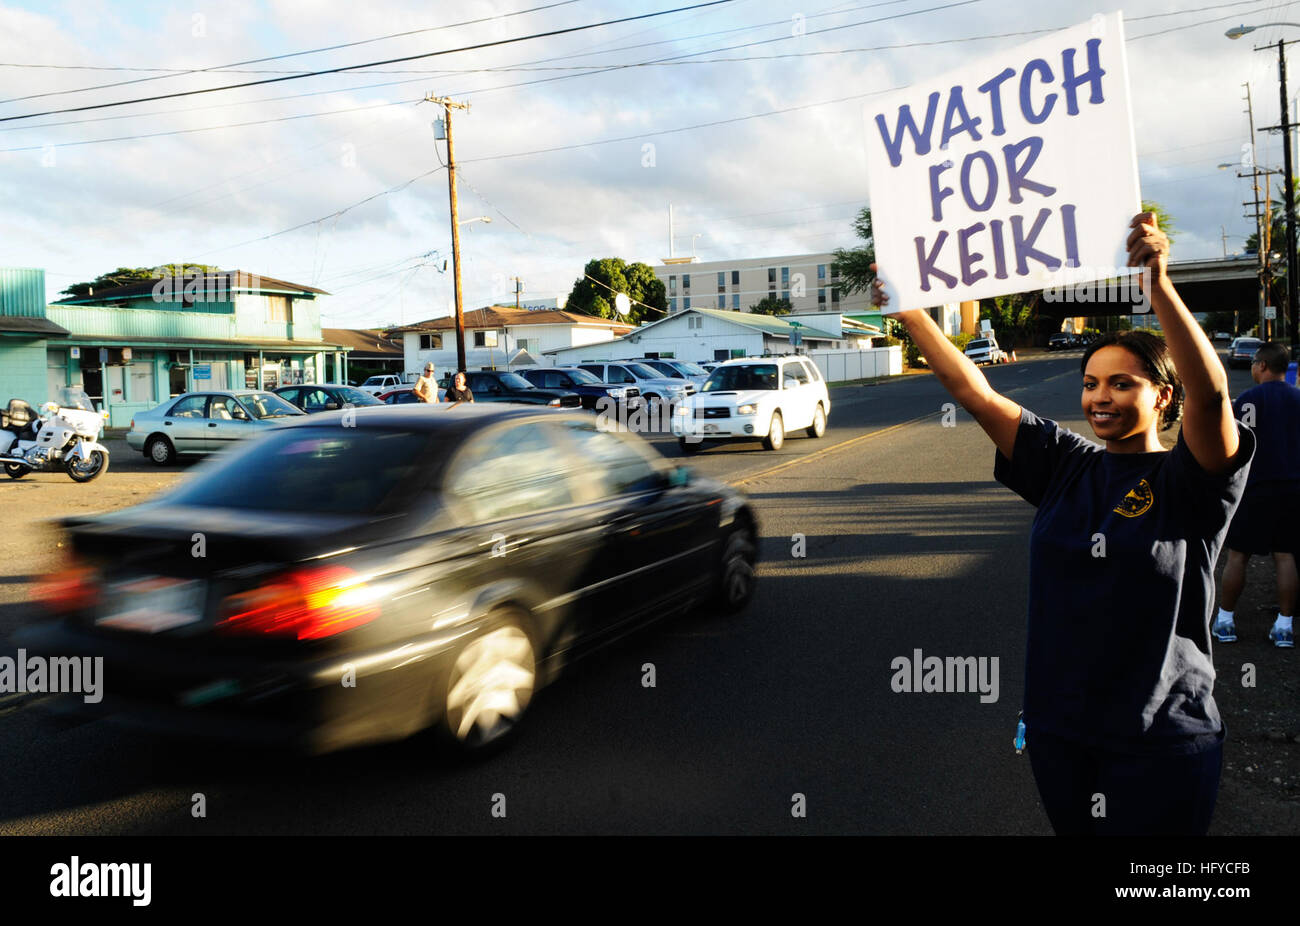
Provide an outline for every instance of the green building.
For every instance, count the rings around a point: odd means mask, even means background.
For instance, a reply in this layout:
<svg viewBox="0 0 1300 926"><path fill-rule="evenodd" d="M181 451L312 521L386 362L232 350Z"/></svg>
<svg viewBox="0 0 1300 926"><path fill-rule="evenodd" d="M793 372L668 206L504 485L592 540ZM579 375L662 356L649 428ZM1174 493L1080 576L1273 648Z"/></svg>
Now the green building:
<svg viewBox="0 0 1300 926"><path fill-rule="evenodd" d="M23 399L35 408L51 398L50 385L52 380L47 368L49 354L53 346L61 345L69 336L69 331L47 318L44 271L40 269L14 268L0 268L0 406L15 398Z"/></svg>
<svg viewBox="0 0 1300 926"><path fill-rule="evenodd" d="M22 373L13 375L13 381L35 394L42 385L47 396L63 385L81 384L91 399L109 411L109 427L128 427L133 413L152 408L172 396L199 389L265 388L294 383L347 382L347 347L321 338L320 307L325 290L234 270L162 277L99 290L47 306L40 305L42 319L56 331L41 335L42 350L28 346ZM42 376L32 376L35 353L42 353ZM11 378L0 353L0 387ZM43 271L0 271L11 275Z"/></svg>

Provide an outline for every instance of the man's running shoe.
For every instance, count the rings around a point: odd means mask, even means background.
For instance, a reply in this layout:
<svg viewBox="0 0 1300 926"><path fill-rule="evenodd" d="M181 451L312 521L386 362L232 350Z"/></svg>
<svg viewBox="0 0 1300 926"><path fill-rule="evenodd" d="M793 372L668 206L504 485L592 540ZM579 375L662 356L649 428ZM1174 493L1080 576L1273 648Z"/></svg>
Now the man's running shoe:
<svg viewBox="0 0 1300 926"><path fill-rule="evenodd" d="M1230 619L1216 619L1214 626L1212 631L1217 641L1222 643L1235 642L1237 639L1234 621Z"/></svg>
<svg viewBox="0 0 1300 926"><path fill-rule="evenodd" d="M1277 648L1294 648L1293 633L1292 629L1280 629L1275 625L1270 629L1269 638Z"/></svg>

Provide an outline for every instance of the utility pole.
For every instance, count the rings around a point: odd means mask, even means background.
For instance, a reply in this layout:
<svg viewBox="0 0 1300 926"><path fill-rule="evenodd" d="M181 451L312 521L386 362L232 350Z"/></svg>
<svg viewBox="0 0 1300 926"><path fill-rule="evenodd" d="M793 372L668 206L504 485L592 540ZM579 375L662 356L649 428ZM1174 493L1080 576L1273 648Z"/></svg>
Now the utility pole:
<svg viewBox="0 0 1300 926"><path fill-rule="evenodd" d="M518 276L511 278L515 283L516 310L519 311L521 308L520 302L522 289L522 280Z"/></svg>
<svg viewBox="0 0 1300 926"><path fill-rule="evenodd" d="M1293 356L1300 350L1300 327L1297 323L1297 307L1300 302L1300 268L1295 267L1297 260L1297 240L1295 207L1293 191L1294 179L1292 155L1290 109L1287 88L1285 49L1285 40L1278 40L1277 47L1279 59L1280 125L1266 128L1266 130L1281 130L1283 144L1284 204L1286 219L1287 316L1290 333L1290 344ZM1261 50L1271 47L1266 45L1255 50Z"/></svg>
<svg viewBox="0 0 1300 926"><path fill-rule="evenodd" d="M453 258L453 276L456 336L458 359L458 370L462 371L467 369L465 342L458 222L458 206L452 125L452 109L462 109L468 112L470 104L457 102L448 97L436 97L429 95L426 100L443 106L445 115L445 130L448 154L447 164L449 185L450 214Z"/></svg>
<svg viewBox="0 0 1300 926"><path fill-rule="evenodd" d="M1258 331L1263 336L1265 321L1264 314L1268 300L1270 251L1271 247L1270 235L1271 227L1267 230L1261 219L1259 179L1261 169L1255 157L1255 127L1253 117L1253 105L1249 83L1245 83L1246 92L1247 110L1250 129L1251 170L1254 198L1254 215L1257 227L1257 254L1259 262ZM1235 337L1240 332L1239 319L1232 332ZM1265 190L1268 190L1268 173L1265 171Z"/></svg>

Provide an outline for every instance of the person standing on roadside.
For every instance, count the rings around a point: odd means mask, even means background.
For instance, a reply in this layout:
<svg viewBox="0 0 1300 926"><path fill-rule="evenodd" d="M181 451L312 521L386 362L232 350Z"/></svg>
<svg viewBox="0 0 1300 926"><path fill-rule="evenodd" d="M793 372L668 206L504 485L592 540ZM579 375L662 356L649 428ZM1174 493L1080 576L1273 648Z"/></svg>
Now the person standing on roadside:
<svg viewBox="0 0 1300 926"><path fill-rule="evenodd" d="M1225 643L1237 641L1234 611L1245 585L1247 563L1252 555L1272 555L1275 563L1279 610L1268 637L1278 648L1294 648L1292 619L1300 580L1297 576L1295 532L1300 521L1300 390L1285 381L1290 357L1286 346L1270 341L1257 350L1250 370L1256 386L1244 392L1233 404L1236 417L1255 432L1257 448L1243 499L1231 523L1225 544L1229 557L1223 573L1220 606L1213 629L1216 640Z"/></svg>
<svg viewBox="0 0 1300 926"><path fill-rule="evenodd" d="M414 387L414 391L419 401L426 403L438 403L437 383L434 378L434 365L430 362L425 364L422 376L417 379Z"/></svg>
<svg viewBox="0 0 1300 926"><path fill-rule="evenodd" d="M1081 363L1081 408L1100 444L1040 417L993 390L983 373L948 341L924 309L898 312L939 381L976 420L996 446L994 477L1037 508L1030 534L1029 601L1023 722L1034 779L1049 819L1057 835L1203 835L1208 831L1220 783L1225 731L1214 699L1210 625L1214 607L1213 566L1245 486L1255 437L1233 417L1225 370L1209 341L1175 290L1167 274L1169 243L1150 212L1133 218L1127 240L1128 266L1140 268L1138 280L1164 330L1164 339L1142 331L1104 337L1088 345ZM1181 418L1184 422L1174 449L1165 451L1158 433ZM876 280L873 304L887 304L881 281Z"/></svg>
<svg viewBox="0 0 1300 926"><path fill-rule="evenodd" d="M445 401L456 403L466 402L474 403L473 393L467 385L466 374L462 371L457 371L454 376L451 384L445 391Z"/></svg>

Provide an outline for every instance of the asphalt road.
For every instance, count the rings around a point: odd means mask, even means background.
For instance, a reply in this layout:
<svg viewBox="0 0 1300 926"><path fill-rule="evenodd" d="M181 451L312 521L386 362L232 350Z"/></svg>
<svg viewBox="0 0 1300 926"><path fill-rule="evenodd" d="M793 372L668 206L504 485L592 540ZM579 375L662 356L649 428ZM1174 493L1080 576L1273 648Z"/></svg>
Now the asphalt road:
<svg viewBox="0 0 1300 926"><path fill-rule="evenodd" d="M1022 686L1029 507L992 480L994 448L964 411L944 427L946 395L930 375L838 389L824 439L791 438L779 453L751 444L713 448L683 461L700 472L740 484L756 501L763 541L759 592L747 612L732 619L695 615L660 624L587 661L537 699L527 726L509 751L478 765L449 765L417 741L308 760L248 750L178 744L95 722L65 729L30 707L0 715L0 833L116 834L625 833L696 834L1050 834L1025 758L1011 748ZM1078 406L1078 351L988 370L995 389L1086 434ZM978 694L904 694L891 691L892 660L919 650L929 655L998 658L998 699L984 704ZM1300 833L1296 803L1276 799L1228 776L1213 830L1220 833ZM57 555L46 534L18 532L11 521L0 551L29 550L23 562L0 557L0 636L32 618L25 582ZM102 483L145 494L174 477L132 465L119 467ZM657 439L666 457L681 457L674 440ZM655 666L656 687L642 687L646 663ZM190 813L197 794L205 796L206 818ZM1234 395L1249 384L1244 372L1232 373ZM43 477L20 490L32 494L57 478ZM801 795L806 817L791 813Z"/></svg>

